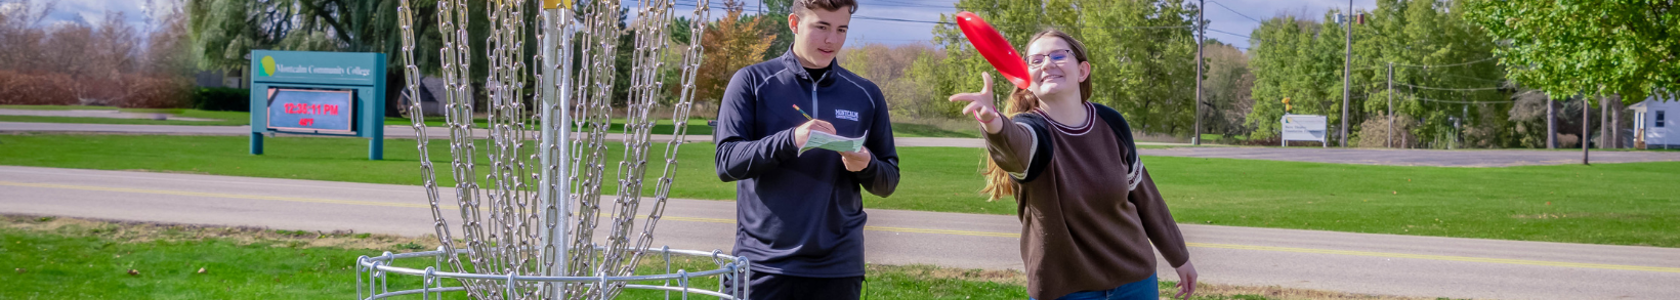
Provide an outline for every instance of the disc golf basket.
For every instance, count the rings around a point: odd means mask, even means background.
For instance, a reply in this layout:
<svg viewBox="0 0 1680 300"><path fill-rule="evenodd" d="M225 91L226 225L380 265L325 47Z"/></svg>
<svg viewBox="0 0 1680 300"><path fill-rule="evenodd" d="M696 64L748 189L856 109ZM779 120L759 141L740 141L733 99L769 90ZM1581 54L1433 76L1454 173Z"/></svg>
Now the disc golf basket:
<svg viewBox="0 0 1680 300"><path fill-rule="evenodd" d="M488 38L468 35L469 7L466 0L439 0L436 9L441 42L442 98L451 160L446 168L454 183L452 204L443 200L451 191L440 189L428 149L428 137L419 101L411 101L408 113L417 136L420 168L440 247L434 251L358 257L358 299L409 298L435 299L447 292L464 293L475 299L612 299L627 289L663 290L666 297L700 295L743 300L750 294L743 284L724 290L724 280L750 277L750 264L746 259L713 252L651 248L655 227L664 213L692 103L708 1L700 0L693 12L688 46L669 42L673 0L642 0L628 29L618 25L624 13L618 1L595 1L579 4L553 0L488 1ZM399 0L398 17L407 94L418 100L420 70L415 64L414 9L407 0ZM470 77L473 45L485 45L489 74L483 85L485 100L474 94ZM668 105L674 129L669 141L654 141L655 106ZM708 257L715 268L694 271L672 270L671 256ZM618 46L632 47L630 78L614 78ZM474 136L474 104L481 100L488 105L486 136ZM644 257L663 257L665 270L637 273ZM645 175L650 166L661 168L650 198L643 195ZM623 131L611 131L614 102L623 104ZM629 80L628 99L613 99L614 80ZM653 146L663 146L663 165L647 163ZM391 281L421 283L418 289L390 290ZM662 81L674 70L681 86L667 91ZM690 285L701 280L718 280L718 289L696 289ZM535 33L537 53L527 54L525 36ZM603 203L602 184L616 186L616 193ZM609 236L598 239L595 234L604 216ZM623 153L608 153L608 143L623 142ZM527 24L526 9L538 9L534 24ZM620 156L614 168L607 168L609 155ZM622 35L634 35L628 44L620 45ZM396 266L401 265L432 265L421 269ZM445 216L461 218L453 225Z"/></svg>

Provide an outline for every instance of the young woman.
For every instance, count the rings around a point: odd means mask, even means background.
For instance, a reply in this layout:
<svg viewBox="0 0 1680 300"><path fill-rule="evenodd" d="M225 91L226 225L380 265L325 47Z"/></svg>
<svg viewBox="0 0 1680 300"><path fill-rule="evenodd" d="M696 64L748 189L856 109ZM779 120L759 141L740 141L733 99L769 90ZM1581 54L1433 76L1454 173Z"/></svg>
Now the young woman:
<svg viewBox="0 0 1680 300"><path fill-rule="evenodd" d="M1138 156L1127 124L1116 110L1088 101L1091 95L1091 69L1084 46L1070 36L1057 30L1044 30L1028 40L1027 59L1032 82L1028 90L1016 89L1009 97L1008 117L998 112L993 102L990 74L982 74L985 87L981 92L952 95L950 101L970 102L962 112L974 115L985 131L989 160L986 192L994 199L1007 195L1015 196L1022 225L1021 250L1027 273L1029 294L1035 299L1159 299L1153 244L1176 270L1180 280L1176 297L1188 298L1193 292L1197 274L1189 259L1185 243L1169 211Z"/></svg>

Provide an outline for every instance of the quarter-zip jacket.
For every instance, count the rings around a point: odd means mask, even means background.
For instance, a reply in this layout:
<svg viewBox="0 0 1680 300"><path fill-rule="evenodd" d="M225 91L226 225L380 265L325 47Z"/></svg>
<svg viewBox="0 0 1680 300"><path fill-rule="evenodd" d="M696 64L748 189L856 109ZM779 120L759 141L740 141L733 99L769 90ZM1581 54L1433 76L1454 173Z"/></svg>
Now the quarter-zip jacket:
<svg viewBox="0 0 1680 300"><path fill-rule="evenodd" d="M720 180L737 182L737 236L732 254L750 259L755 272L819 278L855 277L864 275L864 226L868 217L862 209L860 189L881 197L891 196L899 181L898 159L894 145L888 108L878 86L830 62L833 69L813 79L790 50L780 57L737 70L722 96L714 138L717 148L714 164ZM865 146L875 157L865 169L854 173L846 170L837 152L816 149L799 155L792 132L808 120L792 105L798 105L814 118L832 122L838 135L849 137L866 136Z"/></svg>

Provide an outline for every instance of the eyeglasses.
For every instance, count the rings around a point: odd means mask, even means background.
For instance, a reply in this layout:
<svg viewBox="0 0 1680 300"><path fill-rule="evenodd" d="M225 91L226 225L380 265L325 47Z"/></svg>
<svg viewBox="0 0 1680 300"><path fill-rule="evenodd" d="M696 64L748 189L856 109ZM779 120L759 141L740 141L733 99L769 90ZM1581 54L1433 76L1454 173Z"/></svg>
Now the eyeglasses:
<svg viewBox="0 0 1680 300"><path fill-rule="evenodd" d="M1072 50L1068 49L1062 49L1058 50L1053 50L1046 54L1039 54L1028 56L1028 65L1032 68L1041 68L1049 62L1055 62L1059 64L1068 60L1072 55Z"/></svg>

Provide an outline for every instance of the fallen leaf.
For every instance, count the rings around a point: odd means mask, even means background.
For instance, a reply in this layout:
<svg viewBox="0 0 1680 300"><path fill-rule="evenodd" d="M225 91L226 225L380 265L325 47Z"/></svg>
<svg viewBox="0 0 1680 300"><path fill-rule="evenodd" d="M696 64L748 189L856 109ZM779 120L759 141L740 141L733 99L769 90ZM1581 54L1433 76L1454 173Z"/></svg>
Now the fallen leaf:
<svg viewBox="0 0 1680 300"><path fill-rule="evenodd" d="M134 276L138 276L139 275L139 271L134 269L130 269L126 272L130 275Z"/></svg>
<svg viewBox="0 0 1680 300"><path fill-rule="evenodd" d="M16 268L16 272L20 274L22 274L26 272L27 271L23 268Z"/></svg>
<svg viewBox="0 0 1680 300"><path fill-rule="evenodd" d="M207 272L206 268L201 267L197 272L199 274L206 274Z"/></svg>
<svg viewBox="0 0 1680 300"><path fill-rule="evenodd" d="M1397 191L1393 191L1392 194L1397 195Z"/></svg>

